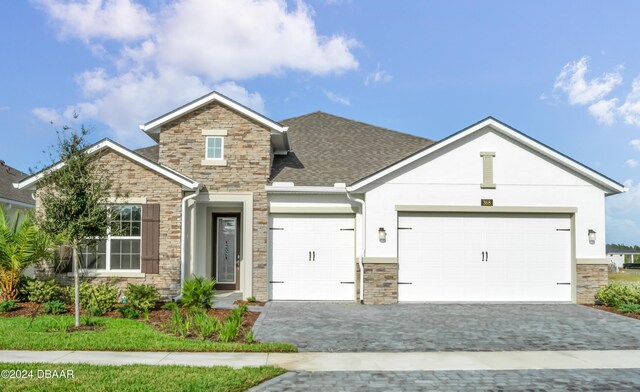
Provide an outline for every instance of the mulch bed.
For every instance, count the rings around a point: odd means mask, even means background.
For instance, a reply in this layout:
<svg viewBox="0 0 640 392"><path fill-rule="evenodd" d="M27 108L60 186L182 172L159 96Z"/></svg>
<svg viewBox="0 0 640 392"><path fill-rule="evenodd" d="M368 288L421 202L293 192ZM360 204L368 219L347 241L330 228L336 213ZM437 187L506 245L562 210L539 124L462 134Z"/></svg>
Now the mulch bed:
<svg viewBox="0 0 640 392"><path fill-rule="evenodd" d="M636 313L632 312L628 313L624 313L618 309L616 308L603 305L586 305L588 306L597 309L620 315L627 317L636 319L640 320L640 313Z"/></svg>
<svg viewBox="0 0 640 392"><path fill-rule="evenodd" d="M0 312L0 318L45 316L50 315L42 311L43 305L30 302L18 302L15 310L8 312ZM142 315L137 321L147 323L154 328L162 332L167 332L163 327L164 323L171 319L172 310L166 310L156 306L156 309L150 311L148 321L146 321ZM259 312L255 312L247 311L243 316L241 329L248 332L253 326L260 314ZM231 311L230 309L214 309L206 309L207 314L216 318L222 322L228 316ZM101 330L106 328L103 326L88 326L84 325L79 327L70 327L67 332ZM103 315L102 317L119 318L124 318L117 308L125 305L121 304L116 304L113 310ZM74 306L68 304L67 312L62 315L74 315ZM236 341L242 342L243 337L239 335ZM251 303L252 307L258 303ZM85 312L81 310L83 316Z"/></svg>

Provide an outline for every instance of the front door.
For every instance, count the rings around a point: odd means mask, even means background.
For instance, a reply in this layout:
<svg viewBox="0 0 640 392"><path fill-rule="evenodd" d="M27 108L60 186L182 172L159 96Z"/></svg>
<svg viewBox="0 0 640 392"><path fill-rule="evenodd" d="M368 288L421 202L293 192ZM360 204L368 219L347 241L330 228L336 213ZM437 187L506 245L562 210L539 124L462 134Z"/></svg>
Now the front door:
<svg viewBox="0 0 640 392"><path fill-rule="evenodd" d="M239 290L240 253L240 240L241 236L240 227L240 214L213 214L213 275L216 280L216 284L215 288L218 290Z"/></svg>

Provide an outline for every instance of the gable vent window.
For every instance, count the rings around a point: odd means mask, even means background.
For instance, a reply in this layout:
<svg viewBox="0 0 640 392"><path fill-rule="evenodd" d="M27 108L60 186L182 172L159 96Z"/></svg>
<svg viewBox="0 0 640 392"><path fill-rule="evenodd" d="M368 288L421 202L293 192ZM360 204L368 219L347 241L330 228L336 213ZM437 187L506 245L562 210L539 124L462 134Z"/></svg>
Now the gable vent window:
<svg viewBox="0 0 640 392"><path fill-rule="evenodd" d="M495 155L495 152L481 152L480 155L482 158L482 163L483 167L482 171L483 175L483 181L480 188L487 189L495 189L496 187L494 180L494 176L493 163Z"/></svg>
<svg viewBox="0 0 640 392"><path fill-rule="evenodd" d="M206 160L222 160L224 151L224 141L223 137L206 137Z"/></svg>

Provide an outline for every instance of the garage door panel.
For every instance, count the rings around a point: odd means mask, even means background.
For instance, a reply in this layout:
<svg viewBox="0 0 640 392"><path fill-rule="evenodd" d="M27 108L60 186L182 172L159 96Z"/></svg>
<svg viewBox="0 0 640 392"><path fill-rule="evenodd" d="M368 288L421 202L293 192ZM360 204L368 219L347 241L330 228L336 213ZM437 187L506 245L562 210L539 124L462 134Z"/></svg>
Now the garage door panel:
<svg viewBox="0 0 640 392"><path fill-rule="evenodd" d="M570 228L570 217L566 215L532 215L444 214L408 214L399 216L399 227L408 227L412 230L399 230L399 282L412 282L412 285L399 285L399 301L571 301L571 286L556 284L571 282L571 232L560 230Z"/></svg>
<svg viewBox="0 0 640 392"><path fill-rule="evenodd" d="M276 300L354 300L354 285L340 282L354 282L355 267L354 220L353 215L306 215L302 214L292 215L279 214L270 216L270 226L284 229L271 231L269 243L270 281L270 298Z"/></svg>

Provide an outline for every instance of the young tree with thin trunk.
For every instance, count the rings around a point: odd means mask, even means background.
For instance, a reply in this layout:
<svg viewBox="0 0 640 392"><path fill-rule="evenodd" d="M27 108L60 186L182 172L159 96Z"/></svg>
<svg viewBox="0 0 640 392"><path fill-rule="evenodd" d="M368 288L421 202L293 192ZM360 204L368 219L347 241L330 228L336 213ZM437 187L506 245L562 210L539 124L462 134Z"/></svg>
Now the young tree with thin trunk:
<svg viewBox="0 0 640 392"><path fill-rule="evenodd" d="M101 152L88 153L88 146L86 142L88 131L83 127L78 131L66 127L58 133L58 142L56 146L52 146L51 155L55 163L43 171L44 176L39 185L37 193L38 204L38 223L41 229L53 237L62 238L65 244L70 247L73 253L72 261L74 274L75 296L75 325L80 326L79 273L82 267L79 257L83 249L94 246L99 241L106 238L112 216L107 204L110 196L118 196L114 190L110 179L102 172L97 164Z"/></svg>

